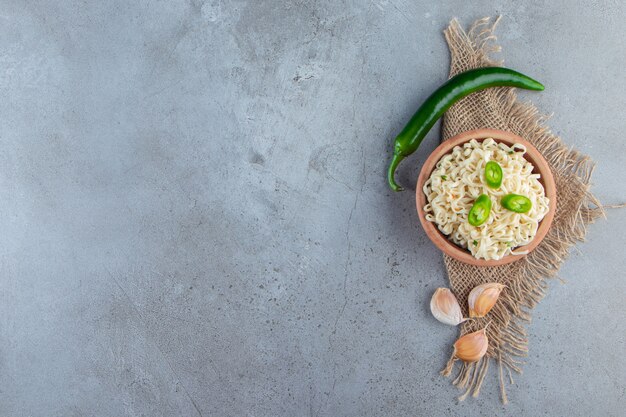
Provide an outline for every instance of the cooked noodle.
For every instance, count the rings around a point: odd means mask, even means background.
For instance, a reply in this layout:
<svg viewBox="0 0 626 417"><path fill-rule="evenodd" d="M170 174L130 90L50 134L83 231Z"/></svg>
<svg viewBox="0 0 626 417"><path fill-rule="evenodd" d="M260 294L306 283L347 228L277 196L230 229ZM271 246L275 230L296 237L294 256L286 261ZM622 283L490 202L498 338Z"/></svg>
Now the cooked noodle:
<svg viewBox="0 0 626 417"><path fill-rule="evenodd" d="M440 231L456 244L469 250L474 257L489 260L497 260L509 254L521 255L527 252L515 249L531 242L537 231L539 223L548 212L549 202L542 185L539 181L540 175L532 173L534 166L523 157L527 149L521 144L508 145L495 142L491 137L481 142L473 140L456 147L440 159L430 177L424 184L423 189L428 202L424 207L425 216L427 220L435 223ZM471 226L467 220L468 214L476 198L482 194L487 194L492 202L491 212L486 222L479 226ZM532 206L528 213L516 213L501 207L500 198L509 193L520 194L530 199ZM484 179L485 164L490 161L496 161L502 167L503 177L501 186L497 189L492 189L487 186Z"/></svg>

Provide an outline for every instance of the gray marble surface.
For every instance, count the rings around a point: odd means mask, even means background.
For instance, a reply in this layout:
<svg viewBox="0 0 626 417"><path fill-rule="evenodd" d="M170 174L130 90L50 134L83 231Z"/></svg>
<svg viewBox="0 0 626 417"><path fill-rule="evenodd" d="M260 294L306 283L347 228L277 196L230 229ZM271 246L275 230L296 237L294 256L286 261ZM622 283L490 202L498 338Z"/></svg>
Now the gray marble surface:
<svg viewBox="0 0 626 417"><path fill-rule="evenodd" d="M609 211L607 218L590 227L587 243L579 245L560 273L566 284L553 281L529 328L530 350L527 366L509 390L509 406L500 405L496 372L489 374L480 398L457 403L458 390L440 375L457 330L437 323L428 312L428 299L435 287L447 285L441 257L417 223L413 193L391 194L384 179L391 141L421 101L446 78L449 59L441 31L455 15L465 24L485 15L503 15L498 32L506 64L543 81L546 92L521 94L552 116L550 126L569 143L597 160L593 190L605 204L625 202L626 6L620 1L458 1L448 2L396 0L348 1L15 1L0 0L0 222L1 238L0 313L0 416L481 416L624 416L626 375L624 322L626 211ZM402 166L400 179L412 183L421 163L438 142L435 129L415 157Z"/></svg>

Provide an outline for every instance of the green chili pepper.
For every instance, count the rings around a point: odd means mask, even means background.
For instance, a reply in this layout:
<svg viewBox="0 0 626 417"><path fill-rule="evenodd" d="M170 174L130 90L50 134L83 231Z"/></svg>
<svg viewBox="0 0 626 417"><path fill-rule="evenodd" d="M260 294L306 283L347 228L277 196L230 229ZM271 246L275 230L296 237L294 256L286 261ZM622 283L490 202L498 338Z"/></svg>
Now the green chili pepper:
<svg viewBox="0 0 626 417"><path fill-rule="evenodd" d="M475 226L480 226L488 219L490 212L492 204L489 196L485 194L481 194L475 201L468 214L468 221L470 225Z"/></svg>
<svg viewBox="0 0 626 417"><path fill-rule="evenodd" d="M389 185L395 192L404 190L395 181L395 171L402 160L413 153L438 119L456 102L474 92L493 87L507 86L539 91L545 89L542 84L520 73L510 69L499 67L485 67L471 70L458 74L450 79L429 96L416 112L405 127L395 139L394 148L394 154L388 170L387 177Z"/></svg>
<svg viewBox="0 0 626 417"><path fill-rule="evenodd" d="M513 194L508 194L501 198L501 205L506 209L518 213L526 213L531 209L532 205L531 201L526 197L521 195Z"/></svg>
<svg viewBox="0 0 626 417"><path fill-rule="evenodd" d="M502 168L496 161L490 161L486 163L484 172L485 180L487 184L490 188L496 189L500 187L502 183L503 177Z"/></svg>

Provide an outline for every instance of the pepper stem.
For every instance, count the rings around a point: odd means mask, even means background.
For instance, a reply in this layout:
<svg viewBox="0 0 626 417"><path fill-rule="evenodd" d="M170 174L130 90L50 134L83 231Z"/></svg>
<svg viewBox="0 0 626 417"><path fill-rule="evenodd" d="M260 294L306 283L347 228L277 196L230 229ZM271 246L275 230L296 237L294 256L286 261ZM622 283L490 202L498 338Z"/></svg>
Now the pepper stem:
<svg viewBox="0 0 626 417"><path fill-rule="evenodd" d="M396 153L394 153L392 160L389 166L388 173L387 177L390 188L394 191L398 192L404 190L404 188L398 185L395 180L395 172L399 164L404 158L404 156Z"/></svg>

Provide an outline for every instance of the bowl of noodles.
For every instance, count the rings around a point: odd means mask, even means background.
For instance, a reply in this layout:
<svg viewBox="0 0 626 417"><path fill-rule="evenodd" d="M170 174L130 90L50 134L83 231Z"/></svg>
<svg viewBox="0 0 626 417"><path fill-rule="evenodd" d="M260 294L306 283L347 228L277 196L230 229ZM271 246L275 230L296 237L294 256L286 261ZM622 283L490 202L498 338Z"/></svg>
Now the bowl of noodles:
<svg viewBox="0 0 626 417"><path fill-rule="evenodd" d="M507 264L522 258L536 248L549 230L556 208L556 186L548 163L532 144L514 133L492 129L479 129L462 133L444 142L434 150L424 164L419 175L416 190L417 211L421 223L428 236L438 248L451 257L466 263L481 266L493 266ZM487 203L482 223L477 224L472 209L480 200ZM500 182L494 185L491 171L487 168L498 164ZM521 200L526 204L511 206L511 196Z"/></svg>

